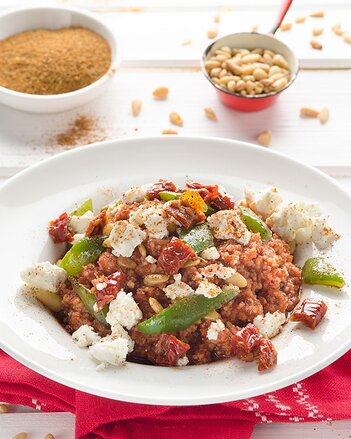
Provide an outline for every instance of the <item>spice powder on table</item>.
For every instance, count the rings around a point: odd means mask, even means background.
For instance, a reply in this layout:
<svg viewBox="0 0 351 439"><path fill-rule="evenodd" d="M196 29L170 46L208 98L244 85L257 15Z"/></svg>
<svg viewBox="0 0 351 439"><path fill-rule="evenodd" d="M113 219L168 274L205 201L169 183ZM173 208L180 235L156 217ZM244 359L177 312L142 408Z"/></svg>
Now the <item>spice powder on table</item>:
<svg viewBox="0 0 351 439"><path fill-rule="evenodd" d="M69 27L56 30L37 29L16 34L0 41L0 85L12 90L24 93L43 95L48 95L66 93L80 89L89 85L96 81L107 72L111 64L111 50L107 41L97 33L82 27Z"/></svg>

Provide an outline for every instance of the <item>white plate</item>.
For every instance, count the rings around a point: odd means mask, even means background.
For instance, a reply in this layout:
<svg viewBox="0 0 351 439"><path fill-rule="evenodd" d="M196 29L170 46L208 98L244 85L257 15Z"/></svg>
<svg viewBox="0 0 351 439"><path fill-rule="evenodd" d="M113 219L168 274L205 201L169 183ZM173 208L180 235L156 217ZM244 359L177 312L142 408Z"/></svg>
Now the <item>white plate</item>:
<svg viewBox="0 0 351 439"><path fill-rule="evenodd" d="M346 279L350 279L351 269L348 259L351 246L350 226L351 220L351 199L334 181L318 171L269 150L240 142L208 138L189 138L175 136L114 141L98 144L64 153L26 170L10 180L0 191L1 268L0 327L1 346L14 357L32 369L63 384L91 393L114 399L141 403L175 405L205 404L246 398L281 388L315 373L345 353L351 345L351 303L347 288L342 292L324 289L305 290L305 295L322 296L329 306L328 315L314 332L292 323L274 341L279 353L277 368L264 373L258 373L255 365L232 359L206 365L181 368L166 368L128 363L119 369L109 368L102 372L96 372L94 363L87 350L79 349L51 315L36 303L24 298L19 289L21 284L19 271L33 261L54 260L60 253L48 238L46 230L48 220L73 207L75 203L92 196L97 208L132 184L152 182L162 177L173 179L179 183L190 177L203 182L222 184L239 199L244 187L261 188L267 185L276 185L289 200L318 201L324 213L330 216L330 223L342 236L333 249L330 259L345 272Z"/></svg>

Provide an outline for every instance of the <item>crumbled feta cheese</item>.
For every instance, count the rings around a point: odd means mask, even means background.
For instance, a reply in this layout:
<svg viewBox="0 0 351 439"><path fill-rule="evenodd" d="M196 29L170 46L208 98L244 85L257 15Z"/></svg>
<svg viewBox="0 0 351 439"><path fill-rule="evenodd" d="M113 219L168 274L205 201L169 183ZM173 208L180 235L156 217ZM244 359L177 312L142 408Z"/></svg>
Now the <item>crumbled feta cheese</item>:
<svg viewBox="0 0 351 439"><path fill-rule="evenodd" d="M201 275L202 275L207 278L211 278L215 276L221 279L226 280L232 277L236 272L236 270L230 267L227 267L220 264L210 264L200 270Z"/></svg>
<svg viewBox="0 0 351 439"><path fill-rule="evenodd" d="M198 295L203 295L208 298L212 298L217 296L217 295L221 293L221 288L215 284L210 282L207 280L202 280L199 284L197 289L195 290L195 294Z"/></svg>
<svg viewBox="0 0 351 439"><path fill-rule="evenodd" d="M73 215L70 219L69 225L74 235L75 234L85 234L86 231L90 222L94 216L93 212L89 210L82 215L80 216Z"/></svg>
<svg viewBox="0 0 351 439"><path fill-rule="evenodd" d="M153 264L157 262L157 261L153 256L149 255L144 259L148 262L148 263Z"/></svg>
<svg viewBox="0 0 351 439"><path fill-rule="evenodd" d="M109 245L113 248L112 252L115 256L119 256L130 257L136 247L142 243L147 237L146 233L139 228L134 226L123 219L122 221L117 221L113 228L108 239Z"/></svg>
<svg viewBox="0 0 351 439"><path fill-rule="evenodd" d="M191 295L195 292L194 291L189 285L181 281L181 274L175 274L174 277L174 283L169 285L165 288L163 290L168 298L172 300L173 300L186 297Z"/></svg>
<svg viewBox="0 0 351 439"><path fill-rule="evenodd" d="M225 326L223 322L219 319L218 318L215 322L211 322L211 323L207 331L207 336L208 340L213 341L217 340L219 333L225 329Z"/></svg>
<svg viewBox="0 0 351 439"><path fill-rule="evenodd" d="M225 240L230 239L234 239L239 243L243 245L247 245L250 240L251 234L242 221L240 217L236 211L232 210L221 210L210 216L207 220L213 233L215 238Z"/></svg>
<svg viewBox="0 0 351 439"><path fill-rule="evenodd" d="M278 211L280 205L282 204L283 200L282 196L279 193L276 188L270 188L265 191L258 193L249 190L245 190L245 195L246 201L248 205L253 211L259 215L264 219L268 218L272 214Z"/></svg>
<svg viewBox="0 0 351 439"><path fill-rule="evenodd" d="M145 206L140 206L138 209L130 214L130 222L137 225L141 225L144 224L149 237L152 238L161 239L169 235L168 226L170 221L167 215L161 206L153 206L149 207Z"/></svg>
<svg viewBox="0 0 351 439"><path fill-rule="evenodd" d="M137 186L132 186L122 195L122 199L124 203L129 204L131 204L135 202L140 202L144 201L146 194L146 189L145 187Z"/></svg>
<svg viewBox="0 0 351 439"><path fill-rule="evenodd" d="M81 326L72 334L73 341L81 348L87 347L93 345L93 344L98 342L101 338L93 329L92 327L86 324Z"/></svg>
<svg viewBox="0 0 351 439"><path fill-rule="evenodd" d="M124 290L121 290L117 295L115 299L111 302L109 306L109 310L106 317L106 321L111 325L111 327L118 323L129 330L140 321L142 317L142 313L134 299L131 293L126 294Z"/></svg>
<svg viewBox="0 0 351 439"><path fill-rule="evenodd" d="M90 353L94 358L102 363L106 364L111 364L116 366L120 366L125 363L128 352L128 341L123 338L114 338L105 337L105 338L96 343L89 348Z"/></svg>
<svg viewBox="0 0 351 439"><path fill-rule="evenodd" d="M96 290L100 291L104 290L107 286L107 283L105 282L100 282L95 285Z"/></svg>
<svg viewBox="0 0 351 439"><path fill-rule="evenodd" d="M76 243L85 237L85 233L76 233L75 235L74 233L72 244L75 244Z"/></svg>
<svg viewBox="0 0 351 439"><path fill-rule="evenodd" d="M43 290L54 292L58 291L59 284L66 280L67 276L66 271L56 265L54 265L47 261L40 263L35 263L30 266L21 273L22 280L30 286Z"/></svg>
<svg viewBox="0 0 351 439"><path fill-rule="evenodd" d="M210 247L202 251L200 255L203 259L208 260L215 260L219 258L220 256L220 255L216 247L212 246L214 247Z"/></svg>
<svg viewBox="0 0 351 439"><path fill-rule="evenodd" d="M279 333L282 325L286 322L286 318L285 314L278 311L273 312L275 313L267 313L263 316L264 315L258 315L253 321L253 323L259 330L262 336L268 338L272 338Z"/></svg>
<svg viewBox="0 0 351 439"><path fill-rule="evenodd" d="M183 357L179 358L176 364L179 367L186 366L189 362L189 360L187 356L185 354Z"/></svg>
<svg viewBox="0 0 351 439"><path fill-rule="evenodd" d="M295 240L297 244L306 244L312 242L316 245L319 250L325 250L339 237L327 224L325 218L321 217L321 213L318 207L314 204L309 204L302 202L291 203L286 206L281 208L278 212L274 213L267 219L267 223L272 229L276 233L287 242Z"/></svg>
<svg viewBox="0 0 351 439"><path fill-rule="evenodd" d="M111 328L112 334L108 337L115 338L122 338L128 341L128 351L129 353L133 351L134 347L134 342L127 332L119 323L115 323Z"/></svg>

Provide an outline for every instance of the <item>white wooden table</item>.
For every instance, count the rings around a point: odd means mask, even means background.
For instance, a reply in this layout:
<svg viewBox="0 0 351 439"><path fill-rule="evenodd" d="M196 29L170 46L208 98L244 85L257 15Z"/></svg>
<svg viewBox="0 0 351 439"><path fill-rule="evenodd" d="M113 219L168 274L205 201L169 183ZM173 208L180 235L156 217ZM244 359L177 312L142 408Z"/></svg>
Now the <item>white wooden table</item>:
<svg viewBox="0 0 351 439"><path fill-rule="evenodd" d="M242 30L250 30L257 25L260 31L267 31L273 23L279 0L137 0L49 0L35 2L39 4L67 4L84 7L94 11L116 31L123 47L123 65L110 91L93 103L63 114L49 115L30 115L0 106L0 183L21 169L64 150L54 142L55 133L61 132L79 115L89 115L98 120L97 134L110 139L128 136L159 135L163 129L174 128L168 122L168 113L173 110L179 112L184 120L184 128L176 128L180 134L218 136L254 142L258 133L269 128L273 133L271 148L319 168L337 179L345 187L351 191L350 98L351 72L351 47L331 32L331 25L340 24L346 32L351 33L351 0L296 0L284 22L294 22L292 30L284 33L277 31L277 35L294 49L299 58L302 69L296 82L280 99L274 107L260 113L243 114L228 110L219 103L215 94L199 70L199 58L209 41L206 36L207 30L214 26L213 16L220 14L219 36ZM42 413L20 406L12 407L10 414L0 415L0 439L10 439L18 431L28 431L31 439L42 439L47 432L54 432L56 439L70 439L74 437L74 416L67 413ZM332 424L260 424L255 429L253 439L274 438L349 438L351 434L351 421L336 421ZM303 105L317 108L328 107L331 115L329 122L323 126L316 120L299 119L299 109ZM324 33L319 39L323 45L323 51L310 49L311 31L315 28L324 28ZM169 100L162 102L152 100L152 90L161 85L167 85L170 90ZM318 10L325 10L325 18L308 18L304 24L295 24L294 19ZM137 119L131 115L131 101L137 98L143 100L143 111ZM0 0L0 12L6 8L29 3L25 0ZM207 105L217 113L218 123L204 118L203 110ZM182 46L183 40L191 40L192 44Z"/></svg>

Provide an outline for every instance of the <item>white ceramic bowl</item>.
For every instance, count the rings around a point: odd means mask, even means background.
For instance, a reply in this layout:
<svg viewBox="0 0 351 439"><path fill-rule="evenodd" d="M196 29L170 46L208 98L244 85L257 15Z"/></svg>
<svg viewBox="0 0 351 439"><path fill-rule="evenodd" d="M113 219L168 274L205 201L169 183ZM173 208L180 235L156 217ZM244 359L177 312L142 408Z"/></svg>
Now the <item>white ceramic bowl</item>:
<svg viewBox="0 0 351 439"><path fill-rule="evenodd" d="M109 71L103 76L95 82L88 86L72 92L54 95L35 95L18 92L0 86L0 102L16 109L34 113L52 113L64 111L74 108L87 103L100 95L108 86L112 80L120 63L120 48L112 31L102 22L93 15L85 11L66 7L47 6L41 7L21 8L5 12L0 15L0 40L21 32L34 29L57 29L65 27L78 26L85 27L99 34L106 39L111 48L111 65Z"/></svg>
<svg viewBox="0 0 351 439"><path fill-rule="evenodd" d="M96 366L87 349L80 349L49 312L20 291L21 282L19 272L33 261L55 260L60 257L60 248L52 243L47 234L47 223L64 211L71 211L75 204L92 196L95 211L132 185L155 181L161 178L170 179L181 185L187 177L209 184L220 183L238 200L242 198L245 186L259 191L268 185L278 187L286 201L319 202L322 213L329 217L329 223L341 236L328 256L333 264L343 271L348 282L351 278L351 268L348 258L351 246L351 198L332 179L312 168L264 148L235 141L211 138L161 137L155 138L143 138L111 141L69 151L42 162L22 172L7 182L0 188L0 223L2 251L0 255L1 288L0 301L0 347L24 364L50 378L83 391L114 399L152 404L181 405L204 404L241 399L272 391L296 382L322 369L346 352L351 344L351 298L349 285L341 291L320 287L310 288L304 287L304 295L323 299L329 307L326 317L314 331L290 321L273 342L278 351L278 366L270 371L259 373L256 364L230 359L206 365L169 368L130 363L118 368L110 367L101 372L96 372ZM299 254L297 261L300 265L312 252L308 250L303 254Z"/></svg>

